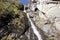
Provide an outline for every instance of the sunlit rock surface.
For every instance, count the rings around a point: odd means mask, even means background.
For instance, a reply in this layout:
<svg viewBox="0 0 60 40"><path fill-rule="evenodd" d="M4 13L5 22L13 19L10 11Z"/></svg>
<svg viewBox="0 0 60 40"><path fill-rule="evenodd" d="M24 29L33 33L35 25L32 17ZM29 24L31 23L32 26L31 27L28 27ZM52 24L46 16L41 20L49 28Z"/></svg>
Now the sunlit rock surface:
<svg viewBox="0 0 60 40"><path fill-rule="evenodd" d="M36 5L39 10L38 11L34 11L34 7L35 9L34 5L35 4L31 4L33 5L31 9L33 11L30 12L30 16L33 21L38 28L39 30L39 28L45 32L47 34L48 34L49 37L53 39L51 40L60 40L60 35L59 37L60 33L60 28L59 30L60 26L59 27L60 23L60 10L59 12L60 8L59 0L57 5L55 1L55 4L53 0L53 3L46 4L49 2L47 1L45 2L41 2L40 4L36 4L35 7ZM50 2L51 2L51 1L50 0ZM44 13L45 13L45 14L44 15Z"/></svg>

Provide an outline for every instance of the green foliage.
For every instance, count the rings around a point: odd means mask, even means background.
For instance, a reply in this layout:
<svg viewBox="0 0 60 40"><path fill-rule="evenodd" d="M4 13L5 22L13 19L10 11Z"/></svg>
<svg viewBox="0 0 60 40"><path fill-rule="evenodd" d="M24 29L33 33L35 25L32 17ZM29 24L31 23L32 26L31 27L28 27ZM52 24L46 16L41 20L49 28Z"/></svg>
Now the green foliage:
<svg viewBox="0 0 60 40"><path fill-rule="evenodd" d="M18 0L0 0L0 2L13 2Z"/></svg>
<svg viewBox="0 0 60 40"><path fill-rule="evenodd" d="M1 36L0 34L0 40L1 40L1 38L9 35L9 34L14 32L15 33L19 33L19 35L21 31L24 30L24 26L25 28L24 23L20 22L23 20L24 22L23 18L24 20L24 16L23 13L19 10L17 9L23 6L20 5L23 5L18 2L18 1L14 0L10 0L6 1L8 0L3 1L5 0L0 0L0 32ZM4 38L4 40L5 40L5 39Z"/></svg>
<svg viewBox="0 0 60 40"><path fill-rule="evenodd" d="M22 6L21 5L18 1L14 0L16 1L12 3L8 2L7 3L5 2L0 2L0 17L2 13L3 14L8 14L6 13L10 14L8 13L13 13L14 15L19 13L19 12L18 8ZM12 0L10 0L10 1L11 1Z"/></svg>

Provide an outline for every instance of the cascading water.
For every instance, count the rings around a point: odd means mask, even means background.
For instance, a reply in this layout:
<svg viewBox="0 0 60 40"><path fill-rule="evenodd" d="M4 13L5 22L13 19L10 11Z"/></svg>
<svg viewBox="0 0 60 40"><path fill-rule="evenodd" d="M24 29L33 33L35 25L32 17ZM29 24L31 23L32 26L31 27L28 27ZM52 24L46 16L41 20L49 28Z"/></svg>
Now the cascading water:
<svg viewBox="0 0 60 40"><path fill-rule="evenodd" d="M37 36L38 40L43 40L41 37L41 36L36 27L33 23L29 16L29 13L27 13L27 16L31 24L31 28L32 28L35 35Z"/></svg>

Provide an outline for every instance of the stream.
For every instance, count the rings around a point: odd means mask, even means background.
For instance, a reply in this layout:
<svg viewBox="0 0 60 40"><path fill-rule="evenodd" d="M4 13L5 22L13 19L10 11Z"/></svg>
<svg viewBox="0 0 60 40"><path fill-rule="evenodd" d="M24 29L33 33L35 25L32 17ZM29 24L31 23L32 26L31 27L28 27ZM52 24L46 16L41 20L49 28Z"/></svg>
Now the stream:
<svg viewBox="0 0 60 40"><path fill-rule="evenodd" d="M43 40L41 37L40 33L39 32L36 27L32 21L29 16L29 13L27 13L27 17L31 25L31 27L35 35L37 36L38 40Z"/></svg>

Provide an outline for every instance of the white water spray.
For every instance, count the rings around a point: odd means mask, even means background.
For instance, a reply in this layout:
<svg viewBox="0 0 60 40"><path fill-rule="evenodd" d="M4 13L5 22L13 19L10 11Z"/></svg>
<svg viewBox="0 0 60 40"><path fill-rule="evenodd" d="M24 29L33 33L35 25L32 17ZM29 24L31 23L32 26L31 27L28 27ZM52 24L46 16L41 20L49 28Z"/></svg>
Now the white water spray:
<svg viewBox="0 0 60 40"><path fill-rule="evenodd" d="M31 24L31 28L32 28L35 35L37 36L38 40L42 40L41 36L38 31L37 29L30 18L28 13L27 12L27 16Z"/></svg>

